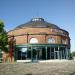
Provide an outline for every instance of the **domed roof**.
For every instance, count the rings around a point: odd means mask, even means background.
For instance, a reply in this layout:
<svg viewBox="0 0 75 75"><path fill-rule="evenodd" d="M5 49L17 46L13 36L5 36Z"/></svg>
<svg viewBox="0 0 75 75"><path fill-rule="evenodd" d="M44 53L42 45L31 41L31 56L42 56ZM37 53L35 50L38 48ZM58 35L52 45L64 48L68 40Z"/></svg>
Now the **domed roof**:
<svg viewBox="0 0 75 75"><path fill-rule="evenodd" d="M34 28L52 28L61 29L59 27L54 24L49 23L43 20L45 19L42 18L32 18L30 21L24 24L17 26L16 29L25 27Z"/></svg>

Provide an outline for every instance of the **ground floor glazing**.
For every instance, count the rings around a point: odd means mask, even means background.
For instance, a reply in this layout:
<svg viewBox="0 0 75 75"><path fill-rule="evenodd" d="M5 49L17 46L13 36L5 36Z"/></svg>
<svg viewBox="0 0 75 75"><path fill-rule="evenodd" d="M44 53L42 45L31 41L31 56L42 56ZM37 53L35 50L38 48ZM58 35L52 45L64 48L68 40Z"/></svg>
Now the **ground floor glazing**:
<svg viewBox="0 0 75 75"><path fill-rule="evenodd" d="M51 46L47 45L49 46L45 45L41 46L43 45L39 46L41 45L37 46L39 45L29 45L25 46L26 47L22 46L16 47L16 48L14 52L14 56L15 60L43 60L56 59L69 59L70 51L67 47L68 46L63 46L61 45L62 46L55 45L53 46L49 45Z"/></svg>

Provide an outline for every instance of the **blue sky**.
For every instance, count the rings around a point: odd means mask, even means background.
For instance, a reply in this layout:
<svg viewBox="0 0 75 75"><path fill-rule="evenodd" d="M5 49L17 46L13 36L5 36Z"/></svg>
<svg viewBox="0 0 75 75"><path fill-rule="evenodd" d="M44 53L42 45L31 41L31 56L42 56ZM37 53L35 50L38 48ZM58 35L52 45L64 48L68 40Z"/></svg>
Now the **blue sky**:
<svg viewBox="0 0 75 75"><path fill-rule="evenodd" d="M71 51L75 51L75 0L0 0L0 19L4 21L5 25L5 29L8 31L23 23L25 23L31 19L31 18L36 17L42 17L47 21L51 23L53 23L57 25L63 29L67 30L70 34L71 42Z"/></svg>

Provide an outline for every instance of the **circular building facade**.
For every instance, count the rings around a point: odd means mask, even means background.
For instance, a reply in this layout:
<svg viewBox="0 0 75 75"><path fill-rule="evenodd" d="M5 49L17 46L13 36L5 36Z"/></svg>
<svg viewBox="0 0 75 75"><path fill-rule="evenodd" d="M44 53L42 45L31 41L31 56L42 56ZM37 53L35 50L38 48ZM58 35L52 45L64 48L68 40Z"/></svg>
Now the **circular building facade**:
<svg viewBox="0 0 75 75"><path fill-rule="evenodd" d="M70 55L70 40L69 33L66 31L53 24L49 23L43 20L45 19L42 18L34 18L32 19L28 22L24 24L18 26L14 29L8 32L9 37L10 36L14 36L14 38L16 41L15 49L14 52L14 56L15 60L43 60L58 59L69 59ZM10 38L9 39L10 41Z"/></svg>

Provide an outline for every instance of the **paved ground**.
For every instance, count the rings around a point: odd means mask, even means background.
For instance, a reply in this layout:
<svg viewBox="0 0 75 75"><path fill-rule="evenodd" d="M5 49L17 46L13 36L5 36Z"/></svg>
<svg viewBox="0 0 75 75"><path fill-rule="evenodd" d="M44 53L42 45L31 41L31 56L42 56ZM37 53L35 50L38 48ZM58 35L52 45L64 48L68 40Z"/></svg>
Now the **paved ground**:
<svg viewBox="0 0 75 75"><path fill-rule="evenodd" d="M75 61L67 61L63 62L55 62L41 63L13 63L15 64L11 63L12 64L8 63L0 63L0 75L75 75Z"/></svg>

